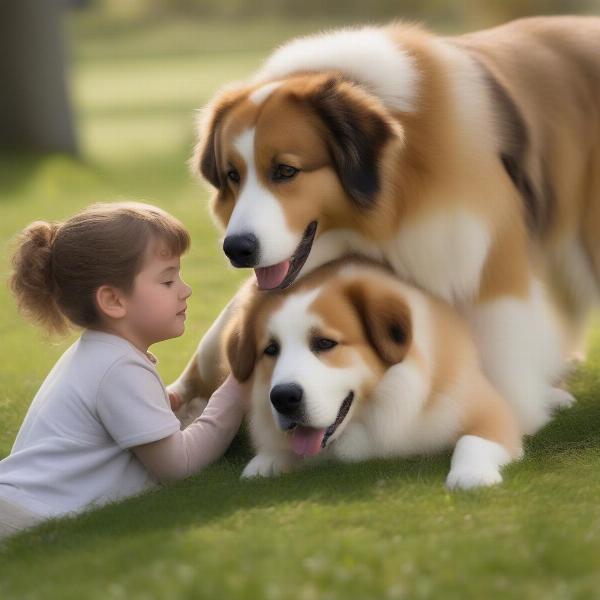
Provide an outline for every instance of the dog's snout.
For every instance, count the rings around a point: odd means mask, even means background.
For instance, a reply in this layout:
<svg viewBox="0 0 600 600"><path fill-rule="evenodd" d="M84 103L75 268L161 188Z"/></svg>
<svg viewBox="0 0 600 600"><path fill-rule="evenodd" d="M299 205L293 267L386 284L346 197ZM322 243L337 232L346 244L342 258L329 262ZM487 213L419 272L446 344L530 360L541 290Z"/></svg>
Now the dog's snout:
<svg viewBox="0 0 600 600"><path fill-rule="evenodd" d="M223 246L224 252L234 267L253 267L258 263L259 251L259 244L258 240L254 234L248 233L228 236L224 239Z"/></svg>
<svg viewBox="0 0 600 600"><path fill-rule="evenodd" d="M290 416L298 414L303 397L303 389L297 384L291 383L289 384L280 384L273 387L270 393L270 398L273 405L278 412L283 415Z"/></svg>

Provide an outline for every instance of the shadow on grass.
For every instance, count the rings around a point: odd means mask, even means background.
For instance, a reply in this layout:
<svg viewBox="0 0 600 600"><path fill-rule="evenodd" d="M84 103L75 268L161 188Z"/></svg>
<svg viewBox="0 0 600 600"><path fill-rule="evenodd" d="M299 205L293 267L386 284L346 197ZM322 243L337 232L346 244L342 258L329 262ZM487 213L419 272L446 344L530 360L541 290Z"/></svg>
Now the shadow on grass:
<svg viewBox="0 0 600 600"><path fill-rule="evenodd" d="M278 506L283 504L308 502L323 505L333 505L350 501L366 501L374 495L383 482L398 484L423 482L430 494L431 485L438 485L443 494L443 482L449 463L449 454L441 456L406 460L375 460L353 465L330 462L273 479L240 480L240 473L252 455L247 438L243 435L237 438L224 459L200 474L178 483L160 488L155 491L83 514L76 518L51 521L12 539L6 546L4 552L23 550L31 557L31 550L45 552L56 543L61 547L80 548L97 543L103 538L109 538L115 542L140 532L176 530L207 524L225 518L237 512Z"/></svg>
<svg viewBox="0 0 600 600"><path fill-rule="evenodd" d="M367 501L376 497L381 491L382 484L399 495L406 488L405 502L420 503L419 490L422 484L422 494L431 499L432 490L439 490L440 502L447 494L443 484L449 465L450 453L423 458L374 460L358 464L326 463L273 479L240 480L240 473L252 454L246 433L242 432L236 439L223 460L194 477L170 486L86 513L74 519L61 519L46 523L9 541L0 554L15 552L31 560L32 554L45 553L54 546L59 550L84 549L109 539L116 544L135 534L151 532L181 531L196 526L203 526L228 517L239 511L257 510L295 503L314 503L322 506ZM561 453L579 449L600 449L600 408L594 400L598 393L599 384L592 370L576 374L571 383L579 402L572 409L563 411L548 427L527 442L527 465L548 471L547 462L554 461ZM522 469L518 464L509 469Z"/></svg>

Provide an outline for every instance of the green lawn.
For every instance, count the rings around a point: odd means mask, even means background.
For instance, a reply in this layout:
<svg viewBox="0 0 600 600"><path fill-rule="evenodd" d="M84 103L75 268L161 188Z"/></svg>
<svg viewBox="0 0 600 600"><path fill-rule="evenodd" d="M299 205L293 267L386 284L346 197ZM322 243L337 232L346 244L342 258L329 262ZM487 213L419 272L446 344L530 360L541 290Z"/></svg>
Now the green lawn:
<svg viewBox="0 0 600 600"><path fill-rule="evenodd" d="M219 464L184 482L73 519L48 523L0 547L0 598L120 599L155 598L341 599L430 598L600 598L600 404L600 328L589 336L589 359L570 385L579 402L528 443L526 459L508 469L503 486L473 493L447 493L443 486L450 456L404 461L376 461L354 466L331 465L269 481L239 481L239 475L251 452L241 438ZM183 264L184 275L194 289L185 336L156 346L162 377L168 382L178 374L204 331L244 277L227 266L218 246L218 236L206 209L207 192L190 178L186 165L192 141L193 109L201 105L218 86L255 68L271 46L293 34L314 29L314 23L221 25L171 21L131 28L79 19L69 27L74 50L74 88L85 160L4 158L0 160L0 277L6 278L9 239L33 218L59 219L94 201L124 198L144 199L166 208L184 221L192 231L193 247ZM50 367L73 339L51 342L19 318L4 285L0 289L0 457L7 455L31 399Z"/></svg>

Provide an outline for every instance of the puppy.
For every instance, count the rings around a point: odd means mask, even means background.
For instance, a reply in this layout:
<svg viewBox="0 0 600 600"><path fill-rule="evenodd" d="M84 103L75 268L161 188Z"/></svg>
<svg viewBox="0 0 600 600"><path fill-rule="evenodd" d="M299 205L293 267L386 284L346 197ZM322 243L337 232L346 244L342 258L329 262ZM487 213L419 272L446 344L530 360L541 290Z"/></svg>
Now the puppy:
<svg viewBox="0 0 600 600"><path fill-rule="evenodd" d="M274 476L300 465L304 459L317 455L347 461L437 452L455 446L447 482L448 487L466 489L500 483L502 466L521 456L521 434L514 412L483 374L476 349L465 323L451 306L399 281L382 267L362 261L339 261L320 267L287 290L261 292L250 285L226 336L226 351L234 376L241 381L252 379L250 431L257 453L243 471L243 477Z"/></svg>

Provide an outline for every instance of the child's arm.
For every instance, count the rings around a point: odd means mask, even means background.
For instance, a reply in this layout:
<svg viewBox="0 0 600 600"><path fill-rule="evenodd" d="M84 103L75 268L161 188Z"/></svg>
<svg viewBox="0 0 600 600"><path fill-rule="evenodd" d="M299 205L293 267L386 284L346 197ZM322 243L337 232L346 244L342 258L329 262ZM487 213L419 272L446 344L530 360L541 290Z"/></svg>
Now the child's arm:
<svg viewBox="0 0 600 600"><path fill-rule="evenodd" d="M139 460L155 479L161 483L181 479L195 473L222 456L240 427L246 408L247 389L230 375L222 386L215 391L202 414L183 431L178 431L167 437L151 443L135 446L131 448Z"/></svg>

